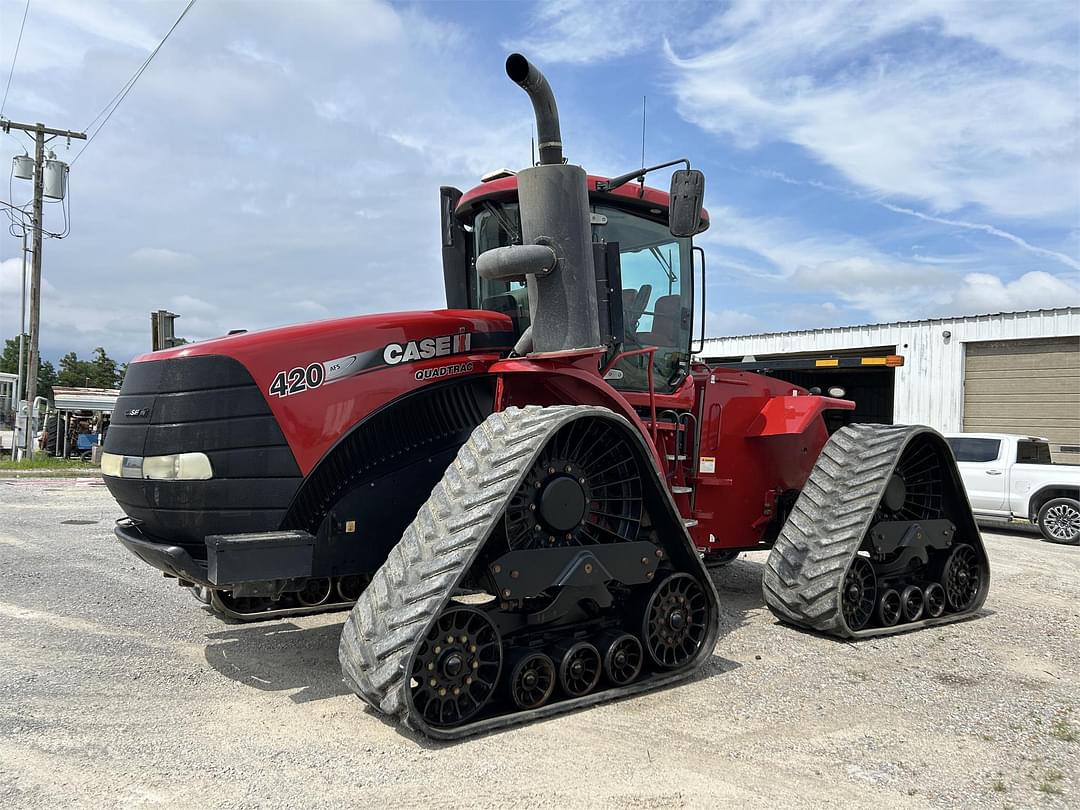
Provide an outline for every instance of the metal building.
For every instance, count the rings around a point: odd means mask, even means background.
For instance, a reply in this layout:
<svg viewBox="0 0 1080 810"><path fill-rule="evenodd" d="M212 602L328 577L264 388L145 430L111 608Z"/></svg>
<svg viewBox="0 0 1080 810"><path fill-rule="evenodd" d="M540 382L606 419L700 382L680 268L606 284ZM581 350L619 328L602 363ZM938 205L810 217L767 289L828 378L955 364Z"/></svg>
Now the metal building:
<svg viewBox="0 0 1080 810"><path fill-rule="evenodd" d="M944 432L1004 432L1043 436L1050 439L1055 461L1080 463L1080 306L1052 309L706 339L701 358L711 365L728 364L754 368L807 387L841 386L857 404L856 421L928 424ZM887 365L890 354L903 356L903 365Z"/></svg>

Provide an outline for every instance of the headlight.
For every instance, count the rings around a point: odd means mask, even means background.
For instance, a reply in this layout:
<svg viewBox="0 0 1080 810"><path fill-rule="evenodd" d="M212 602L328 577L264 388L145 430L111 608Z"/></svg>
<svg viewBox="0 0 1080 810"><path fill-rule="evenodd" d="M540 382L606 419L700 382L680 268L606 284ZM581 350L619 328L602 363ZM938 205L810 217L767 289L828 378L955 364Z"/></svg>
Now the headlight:
<svg viewBox="0 0 1080 810"><path fill-rule="evenodd" d="M101 470L103 474L115 477L120 477L121 475L123 456L110 453L101 453Z"/></svg>
<svg viewBox="0 0 1080 810"><path fill-rule="evenodd" d="M142 478L156 480L210 480L213 476L212 466L208 457L202 453L184 453L149 457L123 456L103 452L101 468L104 475L128 478Z"/></svg>
<svg viewBox="0 0 1080 810"><path fill-rule="evenodd" d="M183 453L181 454L147 457L143 459L142 471L144 478L166 480L207 480L212 478L212 468L208 457L202 453Z"/></svg>

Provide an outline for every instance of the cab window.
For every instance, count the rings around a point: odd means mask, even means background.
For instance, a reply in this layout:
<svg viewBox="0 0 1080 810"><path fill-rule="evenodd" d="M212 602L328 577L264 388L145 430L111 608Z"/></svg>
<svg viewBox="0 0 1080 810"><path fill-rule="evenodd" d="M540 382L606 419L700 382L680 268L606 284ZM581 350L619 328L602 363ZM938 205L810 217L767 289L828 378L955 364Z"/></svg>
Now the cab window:
<svg viewBox="0 0 1080 810"><path fill-rule="evenodd" d="M688 361L691 302L691 240L673 237L666 225L616 208L598 206L595 211L606 219L606 223L594 225L594 241L619 242L625 338L624 348L628 350L653 346L657 349L653 359L653 377L656 390L665 393L672 391ZM609 382L620 390L643 391L648 389L648 355L640 355L622 359L614 369L621 374L610 375Z"/></svg>

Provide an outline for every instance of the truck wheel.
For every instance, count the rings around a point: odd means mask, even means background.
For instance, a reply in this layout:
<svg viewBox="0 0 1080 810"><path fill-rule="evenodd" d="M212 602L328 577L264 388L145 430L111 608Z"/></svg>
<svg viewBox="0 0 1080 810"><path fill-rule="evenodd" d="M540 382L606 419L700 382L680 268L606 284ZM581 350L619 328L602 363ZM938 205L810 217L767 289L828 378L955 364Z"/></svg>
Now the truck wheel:
<svg viewBox="0 0 1080 810"><path fill-rule="evenodd" d="M1037 522L1044 539L1050 542L1075 545L1080 544L1080 503L1070 498L1054 498L1043 505L1039 511Z"/></svg>

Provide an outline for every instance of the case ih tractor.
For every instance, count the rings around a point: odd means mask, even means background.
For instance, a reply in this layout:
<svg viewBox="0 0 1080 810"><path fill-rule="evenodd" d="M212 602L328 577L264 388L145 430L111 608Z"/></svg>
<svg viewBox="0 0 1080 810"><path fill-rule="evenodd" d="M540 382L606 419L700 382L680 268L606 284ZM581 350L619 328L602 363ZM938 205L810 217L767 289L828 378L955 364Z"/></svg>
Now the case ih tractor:
<svg viewBox="0 0 1080 810"><path fill-rule="evenodd" d="M201 593L225 618L248 620L349 607L339 647L344 679L364 701L429 736L449 739L640 692L687 677L712 653L718 633L718 597L707 570L743 550L771 548L763 583L766 603L785 622L846 639L906 630L968 617L983 603L989 584L988 561L947 444L928 427L854 425L828 435L823 412L854 407L754 373L711 369L692 360L692 333L703 334L704 258L692 237L708 227L700 171L675 170L669 194L644 186L646 168L609 180L564 162L555 100L543 75L516 53L505 68L533 101L539 142L538 165L490 179L468 192L441 189L443 262L448 310L353 317L239 334L138 357L127 373L104 450L104 480L126 514L115 534L138 557Z"/></svg>

